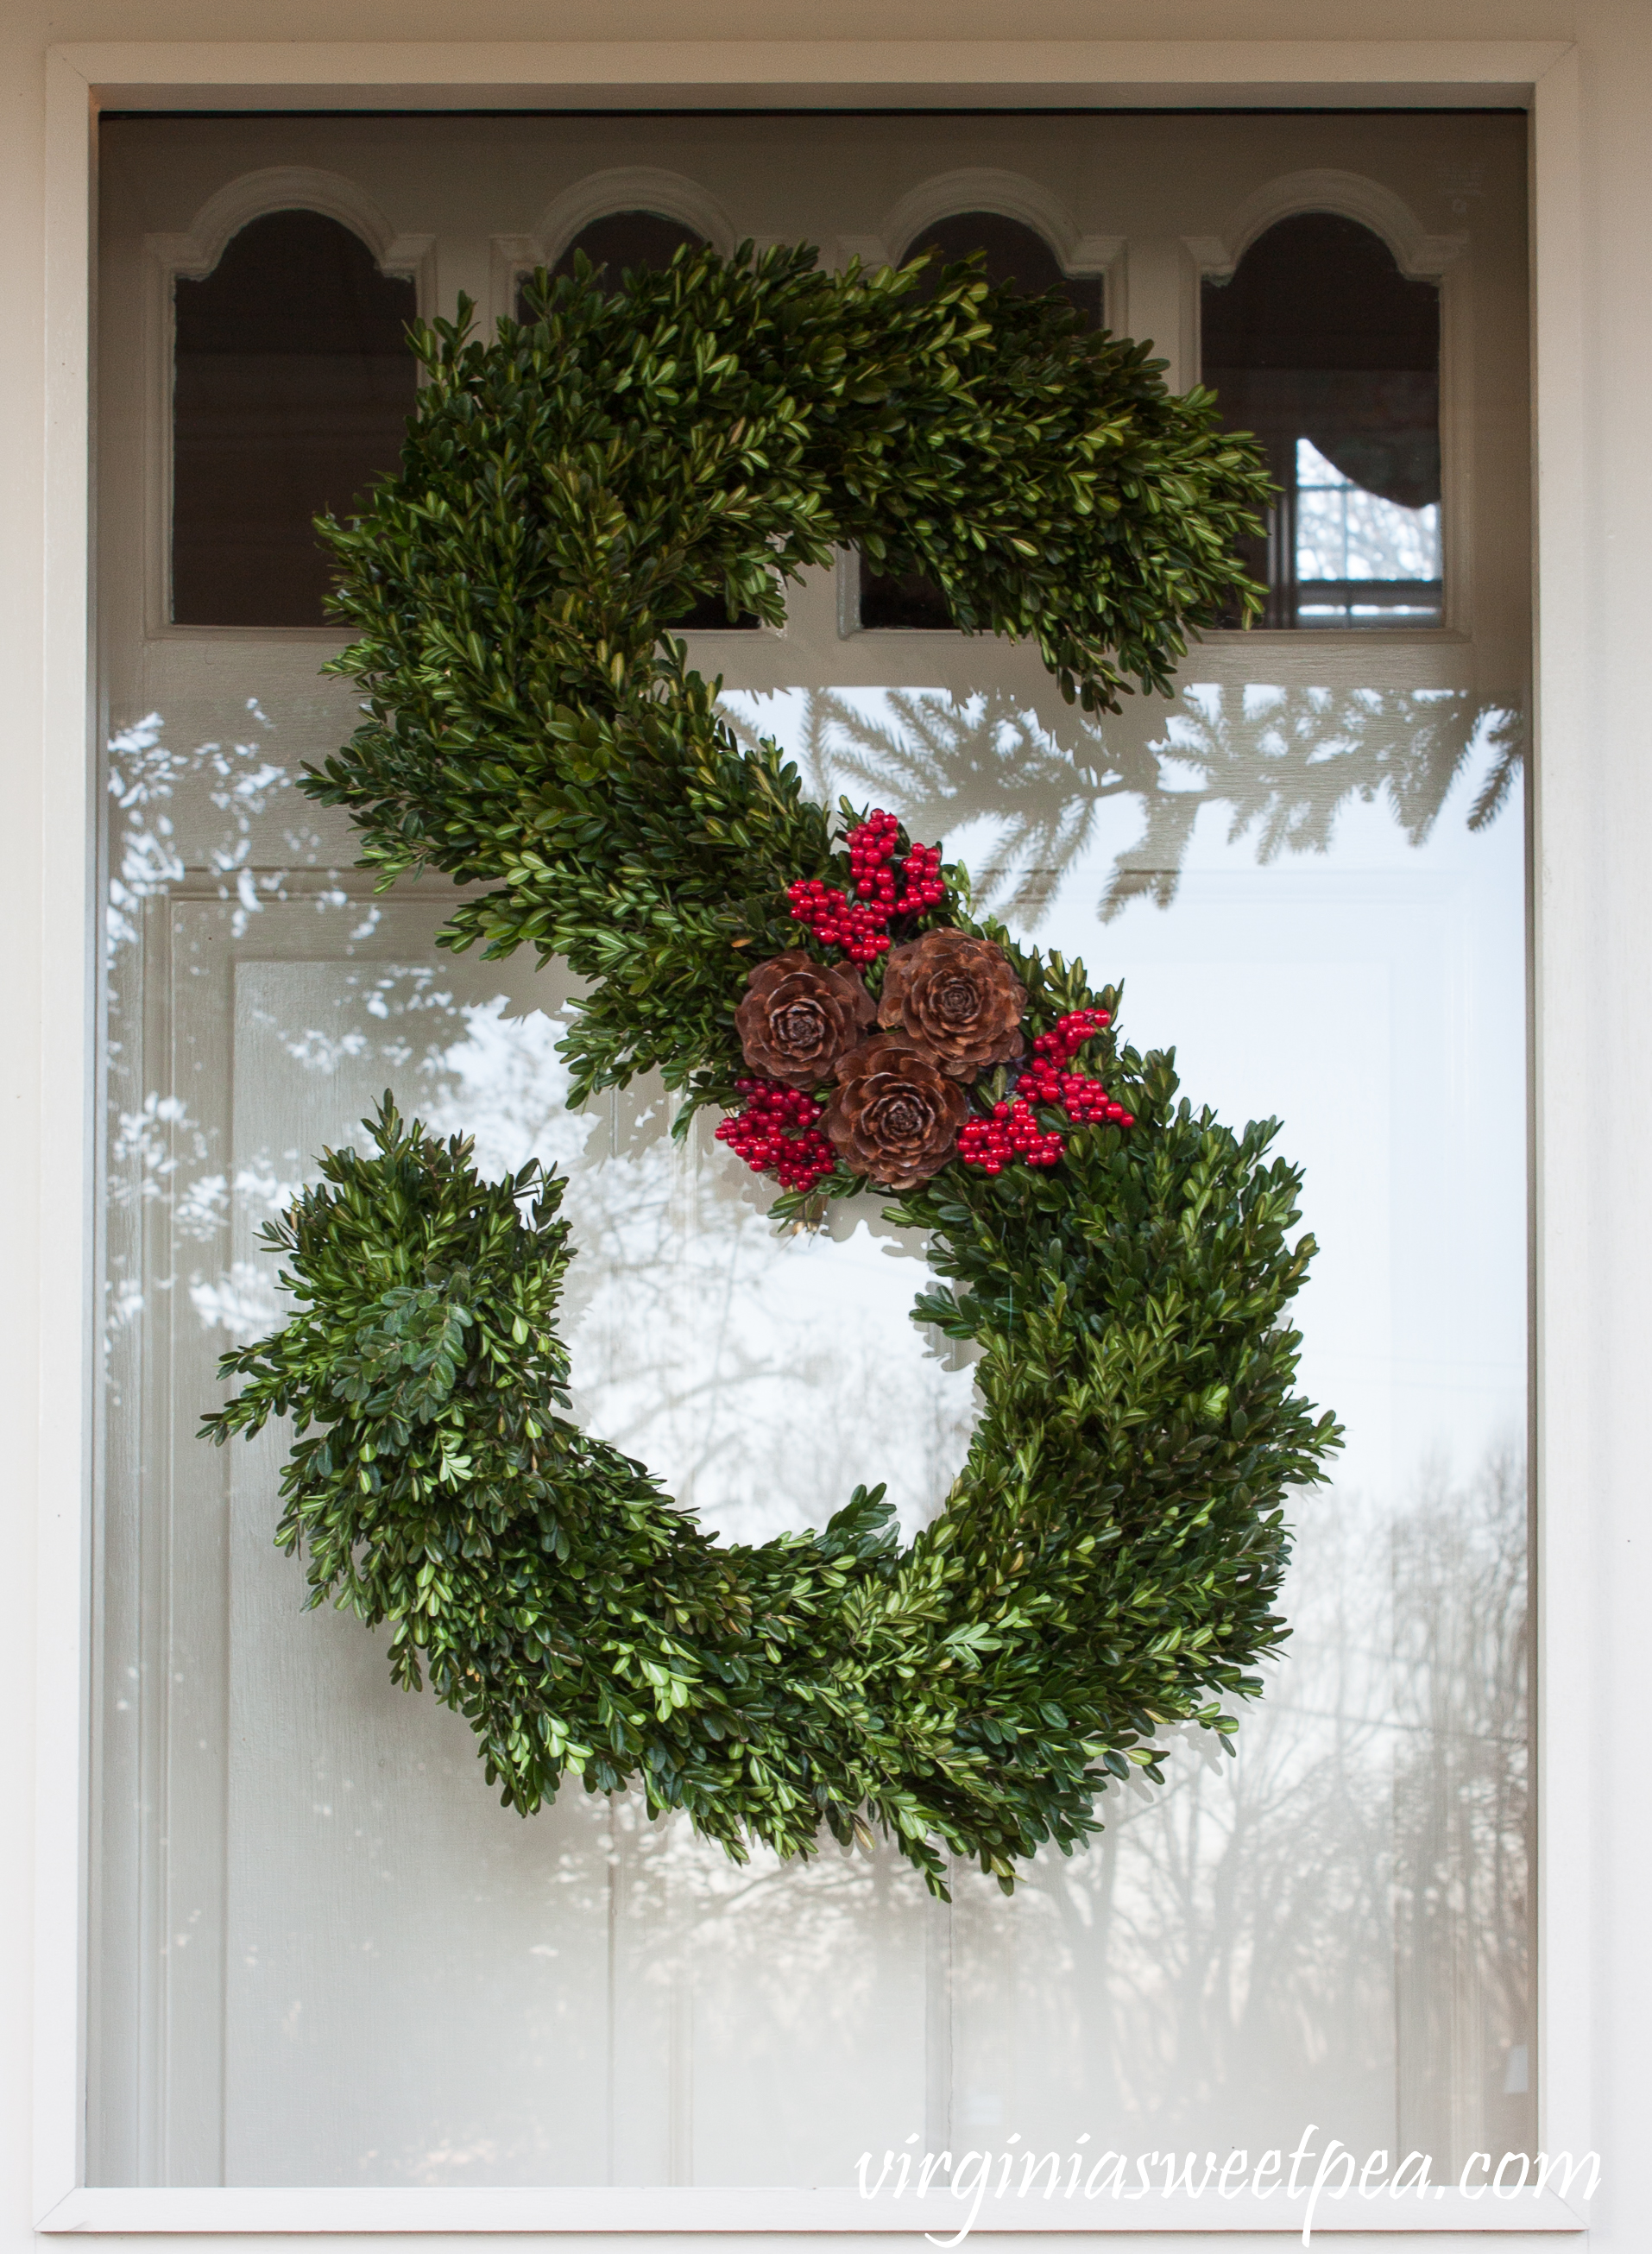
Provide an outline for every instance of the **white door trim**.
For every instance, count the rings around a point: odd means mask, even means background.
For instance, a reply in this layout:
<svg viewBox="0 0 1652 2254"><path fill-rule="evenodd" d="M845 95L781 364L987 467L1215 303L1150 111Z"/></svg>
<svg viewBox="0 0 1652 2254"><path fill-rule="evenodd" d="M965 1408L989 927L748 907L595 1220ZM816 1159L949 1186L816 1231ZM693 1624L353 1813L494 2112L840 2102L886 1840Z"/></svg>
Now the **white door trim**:
<svg viewBox="0 0 1652 2254"><path fill-rule="evenodd" d="M1543 1499L1537 1556L1540 1987L1537 2054L1543 2142L1550 2152L1591 2146L1592 1761L1550 1755L1598 1740L1587 1663L1597 1648L1596 1503L1605 1471L1603 1381L1592 1355L1587 1140L1550 1124L1589 1076L1591 974L1597 967L1592 884L1602 794L1586 701L1588 514L1584 472L1585 314L1578 74L1572 49L1559 42L1328 42L87 44L57 47L48 59L46 213L48 522L46 563L41 1180L39 1614L34 2148L37 2227L54 2232L683 2231L828 2233L956 2229L953 2218L838 2191L111 2190L84 2188L84 1956L90 1819L85 1758L91 1658L95 977L101 892L94 848L97 725L89 617L90 332L95 125L100 108L295 108L888 106L1531 106L1532 112L1538 578L1535 903L1536 1491ZM1368 2233L1578 2231L1583 2220L1554 2194L1499 2202L1448 2191L1438 2201L1322 2206L1315 2229ZM1247 2195L1228 2202L1154 2198L1102 2213L1025 2209L981 2220L982 2229L1300 2234L1301 2217Z"/></svg>
<svg viewBox="0 0 1652 2254"><path fill-rule="evenodd" d="M794 101L828 107L846 97L858 106L942 106L952 94L993 106L1522 106L1569 48L1564 41L1148 41L1057 40L616 41L516 43L76 43L52 51L105 107L200 108L247 107L532 108L543 97L555 106L767 107Z"/></svg>

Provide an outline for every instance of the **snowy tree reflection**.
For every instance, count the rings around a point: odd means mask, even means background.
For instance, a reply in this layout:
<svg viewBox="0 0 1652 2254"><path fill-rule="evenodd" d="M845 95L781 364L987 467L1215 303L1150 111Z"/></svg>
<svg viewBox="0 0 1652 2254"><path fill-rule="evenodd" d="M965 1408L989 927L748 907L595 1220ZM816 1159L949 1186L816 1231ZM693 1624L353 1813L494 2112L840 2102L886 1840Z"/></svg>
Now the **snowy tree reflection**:
<svg viewBox="0 0 1652 2254"><path fill-rule="evenodd" d="M106 927L112 953L136 942L144 902L163 897L194 870L206 872L219 898L234 901L237 937L266 900L288 899L290 878L326 866L327 844L307 802L294 794L295 774L266 754L262 734L241 741L208 741L180 752L165 743L163 716L152 711L111 738L107 748L107 784L115 816ZM346 897L335 880L311 895L319 908L338 907ZM255 699L247 699L246 712L266 734L274 725Z"/></svg>

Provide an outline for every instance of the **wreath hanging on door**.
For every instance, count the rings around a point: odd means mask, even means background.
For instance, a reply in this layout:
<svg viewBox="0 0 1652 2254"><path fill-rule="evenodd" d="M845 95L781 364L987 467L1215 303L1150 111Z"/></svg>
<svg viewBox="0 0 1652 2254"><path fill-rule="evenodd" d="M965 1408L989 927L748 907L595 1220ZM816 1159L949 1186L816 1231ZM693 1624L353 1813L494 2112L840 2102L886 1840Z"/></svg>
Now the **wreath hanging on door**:
<svg viewBox="0 0 1652 2254"><path fill-rule="evenodd" d="M354 641L332 668L361 682L368 718L305 788L351 813L383 883L427 866L494 889L458 906L443 943L561 956L589 984L566 1043L575 1101L657 1068L682 1108L720 1107L719 1139L777 1185L776 1215L808 1223L830 1198L881 1187L944 1279L914 1316L978 1348L979 1423L943 1514L903 1548L881 1488L860 1489L823 1530L745 1548L711 1541L636 1463L570 1422L556 1308L570 1256L560 1180L533 1166L500 1183L383 1104L368 1150L326 1153L321 1177L269 1231L298 1306L283 1329L222 1361L244 1388L204 1426L215 1440L293 1417L278 1541L304 1551L312 1591L391 1629L391 1670L467 1716L507 1805L535 1810L570 1769L597 1792L640 1782L652 1812L680 1808L737 1858L756 1840L789 1856L886 1831L940 1893L949 1851L1011 1884L1021 1858L1095 1831L1097 1793L1136 1769L1159 1782L1163 1729L1192 1721L1228 1737L1257 1659L1281 1642L1285 1488L1316 1478L1338 1431L1293 1392L1299 1341L1284 1314L1312 1252L1269 1124L1235 1133L1179 1098L1172 1057L1120 1046L1115 992L970 913L966 878L886 813L811 804L778 747L742 748L667 623L707 596L779 625L786 581L853 542L880 569L928 574L963 629L1033 640L1068 698L1115 710L1121 689L1166 690L1185 634L1254 599L1231 555L1269 490L1254 445L1223 434L1207 396L1170 396L1144 346L1083 332L1066 302L989 286L973 268L825 274L802 249L686 256L605 296L590 272L534 284L533 318L474 341L466 306L415 340L425 374L398 475L377 486L358 522L326 525Z"/></svg>

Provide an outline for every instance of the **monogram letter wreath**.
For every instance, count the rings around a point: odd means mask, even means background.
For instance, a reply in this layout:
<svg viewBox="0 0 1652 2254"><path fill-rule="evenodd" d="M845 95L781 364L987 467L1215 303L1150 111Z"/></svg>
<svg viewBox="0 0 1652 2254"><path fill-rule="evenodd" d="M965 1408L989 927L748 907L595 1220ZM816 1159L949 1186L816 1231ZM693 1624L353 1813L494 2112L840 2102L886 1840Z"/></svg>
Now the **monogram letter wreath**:
<svg viewBox="0 0 1652 2254"><path fill-rule="evenodd" d="M304 1552L312 1592L391 1630L391 1672L466 1715L508 1806L535 1811L570 1769L598 1793L640 1782L651 1812L679 1809L732 1856L890 1838L941 1894L949 1851L1011 1886L1040 1843L1081 1844L1110 1780L1161 1774L1166 1726L1236 1726L1222 1702L1261 1690L1254 1663L1283 1641L1284 1491L1318 1476L1338 1429L1293 1392L1299 1340L1284 1319L1313 1247L1290 1241L1300 1177L1269 1153L1271 1122L1236 1134L1178 1097L1172 1058L1118 1045L1115 992L970 913L966 877L886 812L815 805L775 746L742 748L667 626L706 596L779 625L786 583L852 543L880 570L928 574L962 629L1033 640L1068 699L1116 710L1120 690L1166 690L1186 634L1256 599L1231 555L1269 492L1255 446L1222 433L1208 395L1172 397L1142 345L1084 332L1066 302L987 285L976 266L823 274L808 249L688 255L606 295L589 270L532 285L529 320L472 340L467 305L415 339L425 375L402 462L354 522L325 525L368 718L304 788L351 813L382 882L430 866L470 886L443 943L564 957L588 987L565 1046L575 1101L657 1068L683 1107L720 1106L719 1141L779 1187L778 1217L817 1222L827 1200L880 1188L948 1284L918 1298L914 1318L978 1348L979 1422L942 1515L902 1548L882 1488L860 1489L822 1530L746 1547L716 1543L634 1462L570 1422L556 1309L570 1256L560 1180L533 1165L496 1184L384 1102L368 1153L342 1150L269 1232L298 1308L282 1330L223 1359L244 1390L204 1428L216 1439L293 1417L278 1541Z"/></svg>

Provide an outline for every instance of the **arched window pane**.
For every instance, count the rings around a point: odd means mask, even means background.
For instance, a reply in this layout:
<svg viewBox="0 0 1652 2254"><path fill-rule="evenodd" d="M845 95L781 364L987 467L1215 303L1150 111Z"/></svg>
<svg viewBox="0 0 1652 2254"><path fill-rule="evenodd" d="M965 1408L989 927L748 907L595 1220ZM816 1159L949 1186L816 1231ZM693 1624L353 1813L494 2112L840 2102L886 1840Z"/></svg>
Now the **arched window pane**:
<svg viewBox="0 0 1652 2254"><path fill-rule="evenodd" d="M312 529L317 514L346 511L375 476L396 466L416 382L405 331L417 312L412 281L383 276L367 246L347 228L315 212L291 210L257 218L236 234L211 275L175 284L172 618L179 625L322 626L330 564Z"/></svg>
<svg viewBox="0 0 1652 2254"><path fill-rule="evenodd" d="M553 270L558 275L572 272L576 254L583 253L595 268L606 270L606 286L614 288L625 272L640 267L658 271L668 266L678 248L698 248L705 238L684 222L648 211L636 210L606 214L591 222L566 248Z"/></svg>
<svg viewBox="0 0 1652 2254"><path fill-rule="evenodd" d="M567 246L551 270L553 278L572 274L577 256L582 253L597 270L597 286L606 294L617 290L625 274L639 269L659 271L668 268L679 249L702 248L705 239L684 222L645 209L607 214L590 222ZM684 615L666 623L687 630L753 630L760 623L753 614L745 612L731 620L721 595L710 593L702 596ZM525 321L535 318L525 289L518 289L517 318Z"/></svg>
<svg viewBox="0 0 1652 2254"><path fill-rule="evenodd" d="M1057 289L1066 293L1088 328L1102 326L1103 308L1102 276L1067 276L1048 242L1032 228L1000 214L981 211L948 215L924 229L905 255L938 252L939 261L920 288L927 296L939 284L939 264L956 262L977 252L984 253L985 276L993 284L1009 283L1020 295L1038 295ZM872 572L862 564L858 617L862 626L949 630L953 623L943 593L934 582L923 574L892 575Z"/></svg>
<svg viewBox="0 0 1652 2254"><path fill-rule="evenodd" d="M606 214L588 223L567 245L550 270L553 279L573 274L577 257L582 254L597 271L597 284L606 295L618 289L625 273L640 269L658 272L667 268L679 249L703 248L705 239L685 223L653 212L634 210ZM516 290L516 318L524 323L536 318L524 279Z"/></svg>
<svg viewBox="0 0 1652 2254"><path fill-rule="evenodd" d="M1038 295L1060 289L1082 315L1087 327L1100 327L1102 317L1103 284L1100 276L1068 276L1047 241L1032 227L999 214L982 211L949 215L925 228L906 254L908 258L930 250L937 251L944 262L955 262L981 251L988 280L995 284L1009 283L1021 295Z"/></svg>
<svg viewBox="0 0 1652 2254"><path fill-rule="evenodd" d="M1265 541L1250 543L1250 568L1270 589L1266 623L1277 626L1438 626L1443 614L1440 548L1439 318L1438 286L1403 276L1389 248L1366 227L1340 215L1312 212L1282 220L1252 244L1229 282L1208 280L1202 286L1203 381L1217 392L1228 428L1254 431L1266 444L1271 473L1282 489Z"/></svg>

